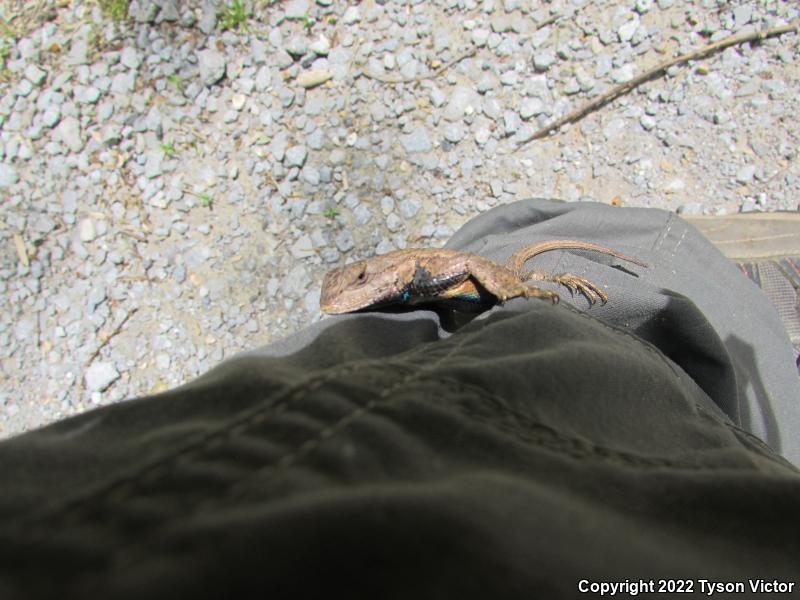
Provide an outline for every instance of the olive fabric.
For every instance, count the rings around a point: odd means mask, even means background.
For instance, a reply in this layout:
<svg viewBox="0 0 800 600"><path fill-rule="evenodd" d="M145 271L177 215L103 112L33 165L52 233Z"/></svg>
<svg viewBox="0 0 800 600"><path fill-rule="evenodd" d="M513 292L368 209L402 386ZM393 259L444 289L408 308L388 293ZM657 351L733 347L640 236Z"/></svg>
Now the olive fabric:
<svg viewBox="0 0 800 600"><path fill-rule="evenodd" d="M696 593L712 582L741 582L751 595L751 579L794 585L800 578L797 509L800 504L798 421L798 386L788 340L766 298L691 227L673 215L660 211L530 200L492 210L465 226L448 244L502 260L523 244L557 236L603 243L648 262L646 269L592 253L552 252L531 261L538 267L570 271L603 285L610 303L591 306L580 296L555 305L536 300L515 300L470 320L428 310L366 313L327 319L279 343L235 357L187 385L165 393L93 411L0 443L0 598L201 598L342 596L353 598L572 598L602 584L691 586Z"/></svg>

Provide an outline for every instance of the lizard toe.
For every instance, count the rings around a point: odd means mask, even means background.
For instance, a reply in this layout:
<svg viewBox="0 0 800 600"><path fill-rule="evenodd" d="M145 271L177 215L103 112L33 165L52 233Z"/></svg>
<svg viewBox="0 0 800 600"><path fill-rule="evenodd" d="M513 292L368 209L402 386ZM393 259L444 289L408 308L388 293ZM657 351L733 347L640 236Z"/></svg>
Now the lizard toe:
<svg viewBox="0 0 800 600"><path fill-rule="evenodd" d="M555 280L569 289L572 293L579 292L587 299L590 305L594 305L599 298L604 305L608 301L608 297L601 288L588 280L570 273L562 273L555 277Z"/></svg>

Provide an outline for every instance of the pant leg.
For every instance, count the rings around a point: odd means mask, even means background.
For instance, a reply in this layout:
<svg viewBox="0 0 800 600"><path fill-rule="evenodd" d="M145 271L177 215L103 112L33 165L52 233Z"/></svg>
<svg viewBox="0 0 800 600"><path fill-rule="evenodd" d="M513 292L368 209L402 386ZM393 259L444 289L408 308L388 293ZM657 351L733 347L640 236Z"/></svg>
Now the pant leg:
<svg viewBox="0 0 800 600"><path fill-rule="evenodd" d="M572 272L603 284L611 299L607 306L594 306L588 313L624 327L658 347L687 372L734 421L795 462L800 464L800 383L793 364L791 343L779 316L759 288L750 281L699 232L676 214L656 209L614 207L597 203L569 203L535 198L499 207L473 219L454 235L446 247L474 251L502 261L524 244L551 238L574 238L606 245L648 262L648 269L634 268L622 261L591 253L553 252L536 257L530 264L549 270ZM611 264L636 272L636 276L607 266ZM586 309L585 299L575 298L577 304Z"/></svg>

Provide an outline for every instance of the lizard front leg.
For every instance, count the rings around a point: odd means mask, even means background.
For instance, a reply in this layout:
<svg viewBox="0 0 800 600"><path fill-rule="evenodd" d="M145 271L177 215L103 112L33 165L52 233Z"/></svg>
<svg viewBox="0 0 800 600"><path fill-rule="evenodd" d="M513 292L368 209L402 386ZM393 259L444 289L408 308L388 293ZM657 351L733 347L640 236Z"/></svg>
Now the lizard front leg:
<svg viewBox="0 0 800 600"><path fill-rule="evenodd" d="M534 269L523 273L520 278L524 281L536 280L537 281L551 281L563 285L569 289L573 295L577 291L584 295L592 306L599 297L604 305L608 300L608 296L599 286L584 278L566 272L555 275L539 270Z"/></svg>

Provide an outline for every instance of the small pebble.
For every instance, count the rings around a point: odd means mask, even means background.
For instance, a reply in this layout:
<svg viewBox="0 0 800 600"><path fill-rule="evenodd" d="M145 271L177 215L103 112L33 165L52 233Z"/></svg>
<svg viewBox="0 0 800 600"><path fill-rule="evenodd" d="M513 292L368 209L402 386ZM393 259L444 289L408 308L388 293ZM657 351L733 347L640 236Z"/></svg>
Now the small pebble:
<svg viewBox="0 0 800 600"><path fill-rule="evenodd" d="M622 25L617 31L620 42L629 42L633 38L634 34L639 26L639 22L638 18L629 21Z"/></svg>
<svg viewBox="0 0 800 600"><path fill-rule="evenodd" d="M430 135L426 128L422 127L417 127L409 134L401 136L400 141L407 153L418 153L427 152L431 150L433 146Z"/></svg>
<svg viewBox="0 0 800 600"><path fill-rule="evenodd" d="M80 222L79 231L79 237L82 242L89 242L93 241L96 237L96 231L94 223L91 219L84 219Z"/></svg>
<svg viewBox="0 0 800 600"><path fill-rule="evenodd" d="M2 189L10 187L19 181L19 176L16 170L11 166L5 163L0 163L0 189Z"/></svg>
<svg viewBox="0 0 800 600"><path fill-rule="evenodd" d="M461 141L464 137L465 133L463 125L460 123L448 123L443 130L443 134L446 140L452 143L457 143Z"/></svg>
<svg viewBox="0 0 800 600"><path fill-rule="evenodd" d="M41 85L44 81L47 75L45 71L33 64L29 64L25 69L25 76L28 81L32 84L36 86Z"/></svg>
<svg viewBox="0 0 800 600"><path fill-rule="evenodd" d="M288 148L283 162L289 167L302 167L307 159L308 152L305 146L293 146Z"/></svg>
<svg viewBox="0 0 800 600"><path fill-rule="evenodd" d="M69 148L72 152L79 153L83 148L85 143L83 137L78 120L75 117L69 116L62 119L56 128L53 130L56 138Z"/></svg>
<svg viewBox="0 0 800 600"><path fill-rule="evenodd" d="M306 71L300 73L297 77L298 84L305 88L312 88L322 84L332 79L334 74L331 70L323 69L318 70Z"/></svg>
<svg viewBox="0 0 800 600"><path fill-rule="evenodd" d="M737 182L745 184L751 182L756 172L756 166L751 164L744 166L737 171L736 178Z"/></svg>
<svg viewBox="0 0 800 600"><path fill-rule="evenodd" d="M547 71L556 61L556 56L554 50L546 50L535 54L534 53L533 62L534 66L537 71L542 72Z"/></svg>
<svg viewBox="0 0 800 600"><path fill-rule="evenodd" d="M654 129L657 123L656 119L649 115L643 115L639 121L642 127L647 131Z"/></svg>
<svg viewBox="0 0 800 600"><path fill-rule="evenodd" d="M227 66L225 59L222 54L214 50L206 49L197 53L198 64L201 80L204 85L209 86L213 85L222 79L225 75Z"/></svg>
<svg viewBox="0 0 800 600"><path fill-rule="evenodd" d="M96 361L89 366L84 375L84 379L87 390L91 392L101 392L108 388L113 383L119 379L120 375L112 363L103 361Z"/></svg>

